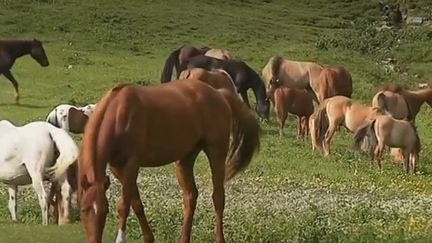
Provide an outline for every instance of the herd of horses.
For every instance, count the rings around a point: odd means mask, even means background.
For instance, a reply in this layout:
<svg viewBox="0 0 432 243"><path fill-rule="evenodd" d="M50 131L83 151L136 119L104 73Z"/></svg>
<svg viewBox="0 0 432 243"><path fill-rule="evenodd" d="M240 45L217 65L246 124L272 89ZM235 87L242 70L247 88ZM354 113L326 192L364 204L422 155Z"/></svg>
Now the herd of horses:
<svg viewBox="0 0 432 243"><path fill-rule="evenodd" d="M193 219L198 193L194 178L194 162L202 150L208 158L212 175L213 189L212 197L216 214L216 242L225 242L223 230L223 215L225 204L225 183L248 166L260 145L260 121L270 120L270 104L273 104L281 138L288 113L298 117L297 136L302 139L310 135L313 150L317 150L326 155L330 154L330 142L341 125L354 134L353 143L357 149L365 149L379 166L386 146L398 151L408 173L416 170L420 149L420 140L414 123L421 106L425 101L432 106L432 88L428 87L415 91L408 91L393 85L387 85L373 97L371 105L362 104L352 99L353 84L351 75L345 67L325 66L311 62L290 61L279 56L271 57L260 75L244 61L236 60L228 50L182 46L168 56L161 74L161 84L149 86L122 84L111 89L95 104L79 107L68 104L57 105L47 116L46 121L37 121L18 127L6 120L0 121L0 180L9 186L9 208L13 220L16 220L16 208L17 186L31 184L37 193L43 216L43 225L48 223L48 209L53 203L59 224L68 222L72 195L76 191L80 209L80 215L89 242L101 242L109 205L105 194L110 183L106 173L107 166L121 184L121 194L118 205L119 227L116 242L126 242L126 221L131 207L137 217L145 242L154 242L154 237L145 214L137 183L139 168L161 166L175 162L177 179L183 194L184 216L181 242L190 242ZM19 102L18 84L9 71L17 57L29 54L43 66L48 66L48 59L40 41L9 40L0 42L0 70L12 83L16 92L16 101ZM253 115L247 92L251 88L256 101L255 111L259 120ZM84 134L80 149L69 133ZM42 181L52 182L50 193L46 193Z"/></svg>

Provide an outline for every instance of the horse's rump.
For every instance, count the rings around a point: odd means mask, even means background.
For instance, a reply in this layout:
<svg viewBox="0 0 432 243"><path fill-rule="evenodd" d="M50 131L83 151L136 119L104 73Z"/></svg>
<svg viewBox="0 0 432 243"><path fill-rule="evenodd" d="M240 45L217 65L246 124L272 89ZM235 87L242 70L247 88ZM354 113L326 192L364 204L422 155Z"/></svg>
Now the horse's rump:
<svg viewBox="0 0 432 243"><path fill-rule="evenodd" d="M236 88L233 81L227 72L223 70L219 69L214 69L210 71L200 68L193 68L191 69L187 69L183 71L180 75L179 79L195 79L200 80L204 82L217 89L225 88L236 94Z"/></svg>
<svg viewBox="0 0 432 243"><path fill-rule="evenodd" d="M347 96L345 97L351 98L352 92L352 78L349 72L343 67L326 67L322 69L322 70L316 83L319 87L318 96L320 98L320 102L325 99L331 97L338 95Z"/></svg>

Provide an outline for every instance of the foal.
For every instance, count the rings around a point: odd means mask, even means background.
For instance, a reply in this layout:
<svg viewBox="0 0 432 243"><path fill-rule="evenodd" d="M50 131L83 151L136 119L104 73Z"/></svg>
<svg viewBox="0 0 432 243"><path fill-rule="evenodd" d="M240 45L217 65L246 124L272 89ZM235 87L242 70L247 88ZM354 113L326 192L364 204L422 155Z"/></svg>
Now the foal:
<svg viewBox="0 0 432 243"><path fill-rule="evenodd" d="M335 96L324 100L324 101L317 111L315 122L315 129L314 131L318 141L322 146L325 155L330 154L330 144L336 130L339 126L344 125L349 131L354 132L365 122L374 119L377 115L381 115L385 113L380 108L367 106L353 101L351 99L344 96Z"/></svg>
<svg viewBox="0 0 432 243"><path fill-rule="evenodd" d="M401 148L404 159L404 163L407 174L409 171L416 172L416 165L419 158L420 147L420 140L414 125L408 121L395 119L387 115L381 115L361 127L356 132L354 138L356 148L359 148L365 137L367 137L368 141L371 146L370 153L372 161L376 161L381 170L381 159L386 145L393 148Z"/></svg>
<svg viewBox="0 0 432 243"><path fill-rule="evenodd" d="M287 87L282 85L282 82L278 80L270 80L268 87L268 96L271 100L274 105L277 118L279 125L279 134L281 138L283 135L283 129L288 113L292 114L297 116L298 120L297 132L297 136L305 138L307 136L309 129L309 118L312 114L314 109L313 104L313 100L311 96L305 90Z"/></svg>

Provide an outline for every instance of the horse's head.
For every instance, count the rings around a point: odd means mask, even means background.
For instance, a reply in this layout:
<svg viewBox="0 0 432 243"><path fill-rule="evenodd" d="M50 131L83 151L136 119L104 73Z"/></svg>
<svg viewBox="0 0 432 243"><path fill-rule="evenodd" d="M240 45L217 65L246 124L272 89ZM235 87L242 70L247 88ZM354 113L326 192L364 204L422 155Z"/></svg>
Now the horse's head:
<svg viewBox="0 0 432 243"><path fill-rule="evenodd" d="M109 186L109 180L108 176L104 182L93 182L91 185L87 180L85 173L80 179L80 188L79 192L80 198L80 210L81 219L85 227L87 235L88 242L101 242L102 238L103 231L105 224L106 220L106 216L108 212L108 201L106 197L105 193Z"/></svg>
<svg viewBox="0 0 432 243"><path fill-rule="evenodd" d="M268 121L269 120L270 112L270 102L268 98L264 98L266 99L257 102L255 109L260 118L260 120L264 121Z"/></svg>
<svg viewBox="0 0 432 243"><path fill-rule="evenodd" d="M35 59L41 66L45 67L49 65L49 62L42 44L42 42L36 39L34 39L31 46L30 53L30 54L34 60Z"/></svg>

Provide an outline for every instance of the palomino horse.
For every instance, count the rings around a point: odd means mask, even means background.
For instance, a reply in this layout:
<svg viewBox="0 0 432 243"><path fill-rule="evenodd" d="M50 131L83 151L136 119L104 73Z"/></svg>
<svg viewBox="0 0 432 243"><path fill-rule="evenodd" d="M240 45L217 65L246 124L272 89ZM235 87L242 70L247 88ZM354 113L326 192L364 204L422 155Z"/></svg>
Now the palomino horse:
<svg viewBox="0 0 432 243"><path fill-rule="evenodd" d="M248 89L252 89L256 99L257 104L255 110L262 120L268 120L269 116L270 103L267 98L266 89L264 83L257 73L249 66L245 62L233 59L227 60L222 60L206 56L197 56L190 59L181 66L180 67L181 71L192 68L202 68L207 70L218 69L224 70L230 75L234 82L238 93L242 96L243 101L250 107L247 93Z"/></svg>
<svg viewBox="0 0 432 243"><path fill-rule="evenodd" d="M339 126L344 125L349 131L354 132L365 122L373 119L378 115L384 114L380 108L367 106L354 102L350 98L343 96L335 96L324 100L324 101L317 111L315 122L315 131L315 135L326 156L330 153L330 144L333 136L336 130Z"/></svg>
<svg viewBox="0 0 432 243"><path fill-rule="evenodd" d="M324 99L339 95L351 98L352 92L352 78L350 73L343 67L324 67L321 72L318 78L318 81L311 83L311 88L315 93L317 97L319 103L323 102Z"/></svg>
<svg viewBox="0 0 432 243"><path fill-rule="evenodd" d="M367 138L369 143L371 146L370 153L372 161L376 161L381 170L381 159L386 145L395 148L401 148L404 159L404 163L407 174L411 169L412 173L416 171L416 164L419 159L420 145L420 140L414 125L408 121L395 119L387 115L381 115L359 128L355 134L354 139L356 148L359 148L364 139Z"/></svg>
<svg viewBox="0 0 432 243"><path fill-rule="evenodd" d="M325 99L334 96L341 95L350 98L352 94L352 78L350 73L343 67L324 67L316 63L310 62L302 62L287 60L279 56L271 57L271 58L262 70L262 75L267 84L272 80L280 80L285 86L302 89L306 89L310 92L311 91L314 98L319 104Z"/></svg>
<svg viewBox="0 0 432 243"><path fill-rule="evenodd" d="M187 69L181 72L179 79L195 79L203 81L213 87L217 89L225 88L229 90L234 94L237 94L237 90L231 77L227 72L221 69L215 69L211 71L206 70L201 68L194 68L190 69Z"/></svg>
<svg viewBox="0 0 432 243"><path fill-rule="evenodd" d="M283 129L288 113L295 114L298 118L297 136L303 138L307 136L309 129L309 118L312 114L314 110L313 101L311 96L303 89L299 89L291 88L281 85L281 81L277 80L275 81L271 80L269 84L268 89L268 95L272 101L274 105L279 125L279 134L281 138L283 135Z"/></svg>
<svg viewBox="0 0 432 243"><path fill-rule="evenodd" d="M83 107L77 107L72 105L66 104L62 104L55 107L47 116L46 121L57 127L69 132L77 134L83 133L86 124L93 111L95 108L95 104L90 104Z"/></svg>
<svg viewBox="0 0 432 243"><path fill-rule="evenodd" d="M285 86L301 89L305 89L312 90L313 83L317 82L319 76L324 66L311 62L300 62L288 60L283 58L284 57L276 56L270 58L268 62L265 66L262 71L262 75L265 81L268 85L271 80L280 80Z"/></svg>
<svg viewBox="0 0 432 243"><path fill-rule="evenodd" d="M414 122L417 115L420 110L421 106L426 102L432 107L432 88L428 87L414 91L408 91L403 89L399 86L391 84L381 89L373 98L372 105L379 107L391 114L394 118L399 119L407 119Z"/></svg>
<svg viewBox="0 0 432 243"><path fill-rule="evenodd" d="M165 63L161 76L161 82L163 83L167 82L171 80L172 74L174 67L177 71L176 77L179 78L180 72L179 68L184 62L193 57L200 55L204 55L216 58L223 60L227 60L232 58L230 52L224 49L213 49L206 47L199 48L191 46L182 46L170 54Z"/></svg>
<svg viewBox="0 0 432 243"><path fill-rule="evenodd" d="M42 44L39 40L33 39L35 40L0 40L0 75L2 74L13 84L15 91L15 96L16 102L19 102L20 95L17 81L14 77L10 71L16 59L27 54L30 54L32 58L36 60L41 66L45 67L49 65L49 62Z"/></svg>
<svg viewBox="0 0 432 243"><path fill-rule="evenodd" d="M60 224L67 222L69 215L69 202L71 189L65 175L68 168L77 160L79 153L78 147L68 133L45 122L33 122L21 127L16 127L5 119L0 122L0 155L0 181L8 185L9 189L9 209L13 220L17 219L16 215L17 207L17 186L32 184L38 196L39 202L42 212L42 224L48 224L48 204L47 195L43 183L44 180L50 180L59 184L62 188L61 192L63 199L63 205L66 211L59 220ZM58 152L58 158L55 157Z"/></svg>
<svg viewBox="0 0 432 243"><path fill-rule="evenodd" d="M248 165L259 145L259 125L251 111L234 95L226 89L217 90L199 80L180 80L165 84L147 87L130 85L117 86L107 93L99 102L87 125L83 140L79 166L79 194L81 198L81 218L86 230L88 241L93 243L101 241L109 204L105 195L106 188L106 169L108 162L113 173L122 185L122 193L119 205L119 230L116 242L125 242L126 221L131 206L138 218L145 242L154 242L154 238L145 215L136 181L140 167L151 167L162 166L176 161L176 173L179 184L183 192L184 212L183 232L180 242L190 242L193 216L198 193L193 174L194 163L200 151L204 151L210 162L213 185L213 200L216 212L216 242L225 242L223 231L223 214L225 202L225 193L224 184Z"/></svg>

